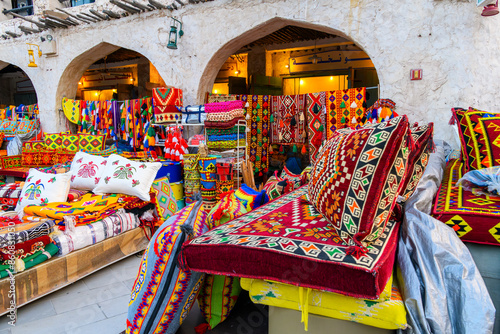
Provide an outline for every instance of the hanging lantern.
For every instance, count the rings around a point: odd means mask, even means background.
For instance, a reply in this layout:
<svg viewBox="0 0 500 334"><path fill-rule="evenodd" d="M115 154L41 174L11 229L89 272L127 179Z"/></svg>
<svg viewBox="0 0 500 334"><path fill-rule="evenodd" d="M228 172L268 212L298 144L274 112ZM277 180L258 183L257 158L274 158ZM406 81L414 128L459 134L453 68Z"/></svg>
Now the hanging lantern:
<svg viewBox="0 0 500 334"><path fill-rule="evenodd" d="M171 28L170 31L169 36L169 40L167 46L167 48L172 49L177 49L177 35L179 35L179 38L183 36L182 23L178 20L174 18L172 18ZM177 27L176 22L179 26L179 30Z"/></svg>

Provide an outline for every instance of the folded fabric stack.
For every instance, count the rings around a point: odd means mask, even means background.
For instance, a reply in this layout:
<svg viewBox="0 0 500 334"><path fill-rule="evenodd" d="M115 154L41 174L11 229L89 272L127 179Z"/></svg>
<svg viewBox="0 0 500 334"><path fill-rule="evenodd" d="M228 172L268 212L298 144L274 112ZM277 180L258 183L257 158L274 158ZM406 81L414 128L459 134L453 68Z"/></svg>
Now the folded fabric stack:
<svg viewBox="0 0 500 334"><path fill-rule="evenodd" d="M224 149L230 149L239 146L245 146L245 133L246 129L245 112L242 101L237 100L233 101L210 103L205 105L206 118L205 125L207 133L207 145L209 148ZM237 125L240 120L244 122L243 125Z"/></svg>
<svg viewBox="0 0 500 334"><path fill-rule="evenodd" d="M10 183L3 185L0 189L0 200L1 210L6 211L10 211L14 210L15 206L16 206L19 199L21 193L22 187L21 183Z"/></svg>
<svg viewBox="0 0 500 334"><path fill-rule="evenodd" d="M400 208L396 201L406 199L405 195L412 192L422 174L418 171L426 166L426 159L421 159L422 153L432 148L432 126L426 127L425 134L414 137L407 118L403 116L390 119L384 122L355 129L339 129L318 153L316 162L310 173L310 183L282 196L251 212L214 229L183 246L183 264L192 270L221 275L229 275L259 280L270 280L281 284L256 281L246 285L255 302L301 310L306 327L308 309L318 314L354 321L385 328L406 328L404 311L397 287L393 294L389 294L395 258L399 225L402 220ZM328 293L341 294L330 307L322 303L320 308L309 307L318 303L310 297L319 294L326 300L334 295ZM383 309L388 312L377 316L376 311ZM424 163L420 168L413 168L418 163ZM298 185L303 181L299 174ZM292 268L300 268L298 273Z"/></svg>
<svg viewBox="0 0 500 334"><path fill-rule="evenodd" d="M64 256L71 252L99 242L105 239L113 237L119 234L137 227L141 224L137 216L131 213L125 213L122 209L120 211L103 219L97 221L93 223L75 227L75 229L62 231L58 230L54 232L50 235L59 249L57 255Z"/></svg>

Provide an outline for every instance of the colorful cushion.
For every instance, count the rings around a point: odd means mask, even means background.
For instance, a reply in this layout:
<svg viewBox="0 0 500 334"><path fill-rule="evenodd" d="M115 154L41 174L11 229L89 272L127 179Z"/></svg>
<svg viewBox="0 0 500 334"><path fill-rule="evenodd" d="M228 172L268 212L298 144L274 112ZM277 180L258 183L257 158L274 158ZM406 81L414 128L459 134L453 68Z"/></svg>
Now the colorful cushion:
<svg viewBox="0 0 500 334"><path fill-rule="evenodd" d="M50 134L44 133L44 139L46 148L56 150L61 148L62 144L62 135L59 133L54 133Z"/></svg>
<svg viewBox="0 0 500 334"><path fill-rule="evenodd" d="M259 192L249 187L244 183L239 189L234 192L234 196L241 202L247 211L251 211L256 208L268 202L269 199L265 191Z"/></svg>
<svg viewBox="0 0 500 334"><path fill-rule="evenodd" d="M475 195L471 192L456 186L457 181L462 177L465 172L465 163L457 159L448 162L443 178L441 186L438 190L432 213L435 218L445 223L452 228L463 241L488 244L500 246L500 198L495 196Z"/></svg>
<svg viewBox="0 0 500 334"><path fill-rule="evenodd" d="M157 179L153 182L152 186L156 196L159 206L158 212L163 219L167 219L172 216L177 212L177 200L174 195L174 193L169 183L168 176L163 178Z"/></svg>
<svg viewBox="0 0 500 334"><path fill-rule="evenodd" d="M494 131L500 127L500 118L498 113L488 112L470 108L467 110L460 108L453 108L452 111L454 117L458 124L459 134L461 142L462 158L464 158L466 171L473 169L480 169L500 165L500 149L496 145L498 135Z"/></svg>
<svg viewBox="0 0 500 334"><path fill-rule="evenodd" d="M305 184L305 177L302 176L302 174L295 174L292 172L285 166L282 171L281 176L282 179L286 179L290 181L294 184L294 189L296 189Z"/></svg>
<svg viewBox="0 0 500 334"><path fill-rule="evenodd" d="M21 120L16 123L15 133L18 134L25 134L29 133L33 131L37 128L39 127L39 120L37 119L35 120Z"/></svg>
<svg viewBox="0 0 500 334"><path fill-rule="evenodd" d="M36 151L41 150L46 148L45 143L45 141L28 141L23 143L23 146L22 150L23 152L28 151Z"/></svg>
<svg viewBox="0 0 500 334"><path fill-rule="evenodd" d="M30 169L29 173L22 190L19 202L17 203L16 210L19 214L22 214L24 207L28 205L36 205L54 202L65 202L69 193L71 173L51 174L43 173L34 169Z"/></svg>
<svg viewBox="0 0 500 334"><path fill-rule="evenodd" d="M294 190L295 184L291 181L277 176L277 170L274 176L270 177L266 183L263 188L270 199L271 200L275 199Z"/></svg>
<svg viewBox="0 0 500 334"><path fill-rule="evenodd" d="M201 311L208 324L208 329L212 329L227 318L235 305L241 289L238 277L234 277L219 275L206 275L202 288L198 297L198 302ZM218 202L208 215L207 222L209 229L211 229L226 223L248 212L241 203L236 198L233 193L225 196L222 200Z"/></svg>
<svg viewBox="0 0 500 334"><path fill-rule="evenodd" d="M433 138L433 123L428 123L430 124L419 126L416 124L410 128L413 140L415 145L409 156L407 164L407 173L402 189L401 198L404 202L412 195L418 184L423 174L428 162L430 151L431 153L434 147Z"/></svg>
<svg viewBox="0 0 500 334"><path fill-rule="evenodd" d="M183 263L192 270L213 274L252 278L268 279L301 286L330 291L361 298L375 299L379 297L392 273L397 242L398 222L392 218L388 221L379 239L370 245L367 252L361 251L343 241L337 233L308 200L308 186L306 185L212 230L183 246Z"/></svg>
<svg viewBox="0 0 500 334"><path fill-rule="evenodd" d="M61 148L70 151L75 151L73 152L79 151L79 135L66 134L62 134L62 141Z"/></svg>
<svg viewBox="0 0 500 334"><path fill-rule="evenodd" d="M407 141L411 143L412 139L409 132L409 125L406 116L402 116L371 126L366 126L357 130L346 129L338 130L334 136L328 141L318 155L317 160L312 170L309 191L309 196L316 209L332 224L346 244L355 245L364 248L362 241L371 242L379 238L384 231L403 184L409 151Z"/></svg>
<svg viewBox="0 0 500 334"><path fill-rule="evenodd" d="M99 181L97 185L92 191L96 194L119 193L138 197L145 201L149 201L150 197L149 192L156 175L162 164L158 162L154 163L137 162L129 160L118 155L112 155L107 158L107 163Z"/></svg>
<svg viewBox="0 0 500 334"><path fill-rule="evenodd" d="M112 154L117 154L117 152L118 152L116 147L113 143L113 145L107 149L100 151L87 151L82 149L81 151L92 155L95 155L103 157L108 157Z"/></svg>
<svg viewBox="0 0 500 334"><path fill-rule="evenodd" d="M27 167L34 167L49 166L53 165L57 163L56 151L48 149L43 149L36 151L26 151L22 153L22 166Z"/></svg>
<svg viewBox="0 0 500 334"><path fill-rule="evenodd" d="M95 135L78 133L79 138L78 145L79 145L79 149L83 151L100 151L104 150L105 145L105 141L106 135Z"/></svg>
<svg viewBox="0 0 500 334"><path fill-rule="evenodd" d="M186 239L199 236L207 231L205 212L201 208L201 202L196 202L186 207L170 218L156 231L145 251L140 265L138 274L132 289L126 324L126 333L175 333L186 318L202 286L204 275L193 271L180 269L178 265L178 254L182 245Z"/></svg>
<svg viewBox="0 0 500 334"><path fill-rule="evenodd" d="M77 152L72 162L70 171L71 175L71 187L75 189L84 190L93 190L99 182L107 163L107 159L97 156L87 154L82 152Z"/></svg>
<svg viewBox="0 0 500 334"><path fill-rule="evenodd" d="M407 329L406 312L404 303L396 282L392 283L392 278L383 291L389 295L389 300L377 301L350 297L314 289L302 289L296 286L271 281L241 278L241 284L244 289L248 290L251 300L255 303L302 311L305 317L304 321L307 327L307 316L306 312L332 318L356 322L370 326L387 329Z"/></svg>

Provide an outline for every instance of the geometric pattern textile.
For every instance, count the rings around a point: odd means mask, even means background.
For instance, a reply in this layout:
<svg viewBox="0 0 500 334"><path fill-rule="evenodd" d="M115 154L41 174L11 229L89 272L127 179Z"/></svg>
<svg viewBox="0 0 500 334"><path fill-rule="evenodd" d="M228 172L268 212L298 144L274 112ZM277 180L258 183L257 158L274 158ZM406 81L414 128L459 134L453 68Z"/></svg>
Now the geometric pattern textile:
<svg viewBox="0 0 500 334"><path fill-rule="evenodd" d="M68 119L71 122L77 124L80 119L80 100L74 100L63 97L62 102L62 107L65 115Z"/></svg>
<svg viewBox="0 0 500 334"><path fill-rule="evenodd" d="M487 132L483 122L498 115L499 114L481 111L471 108L468 110L460 108L452 108L452 116L458 125L459 135L461 142L462 159L465 161L466 172L475 169L479 169L500 165L500 161L495 161L500 158L499 156L492 156L491 148L496 146L496 140L497 136L495 133L497 128L498 122L487 123L490 127Z"/></svg>
<svg viewBox="0 0 500 334"><path fill-rule="evenodd" d="M105 145L106 135L91 135L82 133L78 133L79 137L78 146L80 150L85 151L101 151L104 149Z"/></svg>
<svg viewBox="0 0 500 334"><path fill-rule="evenodd" d="M257 175L267 174L269 162L268 156L269 142L269 128L270 106L270 95L240 95L239 97L246 105L248 102L248 107L246 107L246 114L250 117L247 120L247 126L250 130L250 135L248 136L247 149L247 153L251 162L254 166L254 174Z"/></svg>
<svg viewBox="0 0 500 334"><path fill-rule="evenodd" d="M398 222L392 218L388 221L379 239L368 246L366 252L356 252L340 238L336 232L308 200L308 185L282 196L252 211L214 229L184 245L182 253L184 265L195 271L241 277L267 279L312 288L335 292L361 298L378 299L392 273L397 240ZM300 275L294 275L289 268L308 268Z"/></svg>
<svg viewBox="0 0 500 334"><path fill-rule="evenodd" d="M356 322L370 326L387 329L404 329L407 327L406 312L402 298L396 283L387 285L384 291L387 289L390 295L390 300L377 301L355 298L318 290L314 289L306 289L300 292L300 288L292 285L262 280L253 280L242 278L241 283L243 288L249 291L251 300L255 303L291 309L304 312L304 308L310 313L332 318ZM306 296L303 301L301 304L300 297Z"/></svg>
<svg viewBox="0 0 500 334"><path fill-rule="evenodd" d="M54 133L50 134L44 133L45 146L49 149L60 149L62 146L62 135L58 133Z"/></svg>
<svg viewBox="0 0 500 334"><path fill-rule="evenodd" d="M403 190L401 194L405 201L411 196L416 188L421 177L427 165L429 157L429 152L431 152L434 145L433 142L433 123L429 123L426 125L419 126L416 124L410 128L413 140L415 144L413 149L408 159L406 177L404 181Z"/></svg>
<svg viewBox="0 0 500 334"><path fill-rule="evenodd" d="M176 107L183 107L183 93L181 89L175 88L153 88L153 100L155 120L156 123L163 123L180 121L182 117L181 110Z"/></svg>
<svg viewBox="0 0 500 334"><path fill-rule="evenodd" d="M366 105L366 87L361 88L354 88L343 90L330 91L326 92L326 103L327 107L326 114L326 137L327 139L331 138L336 130L348 127L354 127L358 128L366 114L366 108L363 106Z"/></svg>
<svg viewBox="0 0 500 334"><path fill-rule="evenodd" d="M500 247L500 197L484 195L475 195L470 191L463 190L464 188L455 186L458 180L462 177L465 172L465 162L461 162L459 159L449 160L443 178L443 180L438 191L432 211L433 217L452 227L462 241L495 245Z"/></svg>
<svg viewBox="0 0 500 334"><path fill-rule="evenodd" d="M63 134L62 137L62 141L61 148L70 151L77 152L79 149L79 135Z"/></svg>
<svg viewBox="0 0 500 334"><path fill-rule="evenodd" d="M216 94L208 93L206 99L206 103L212 103L221 102L232 101L237 100L237 95L221 94Z"/></svg>
<svg viewBox="0 0 500 334"><path fill-rule="evenodd" d="M157 179L153 182L152 187L155 193L158 202L160 207L160 216L165 220L174 215L177 210L177 201L172 190L170 186L168 176L163 178Z"/></svg>
<svg viewBox="0 0 500 334"><path fill-rule="evenodd" d="M305 106L305 97L304 93L299 95L271 96L271 113L273 116L273 121L271 124L272 133L271 134L271 139L272 143L292 144L297 143L305 143L306 133Z"/></svg>
<svg viewBox="0 0 500 334"><path fill-rule="evenodd" d="M126 333L144 334L153 333L175 333L186 318L197 297L203 283L204 275L200 273L179 268L178 261L179 252L184 241L200 235L207 231L206 216L200 201L185 207L160 226L151 239L143 255L137 276L133 286L130 298L126 323Z"/></svg>
<svg viewBox="0 0 500 334"><path fill-rule="evenodd" d="M325 132L326 124L325 118L326 102L326 92L321 92L319 93L310 93L306 94L306 102L307 122L309 146L309 155L311 163L314 164L321 145L326 137L326 130Z"/></svg>
<svg viewBox="0 0 500 334"><path fill-rule="evenodd" d="M54 221L50 220L45 220L37 222L29 222L21 224L16 224L14 233L9 226L0 228L0 248L2 248L15 244L23 242L43 236L48 235L51 233L54 226Z"/></svg>
<svg viewBox="0 0 500 334"><path fill-rule="evenodd" d="M357 130L347 129L337 130L334 136L327 141L318 156L315 164L312 169L310 178L309 195L316 208L332 225L345 243L365 249L367 243L371 243L381 236L390 217L399 195L402 189L409 152L408 145L413 140L409 132L409 125L406 116L394 118L382 123L363 127Z"/></svg>
<svg viewBox="0 0 500 334"><path fill-rule="evenodd" d="M212 329L227 318L235 305L241 289L238 277L225 276L221 275L213 275L207 274L201 290L198 297L198 302L201 312L209 325L209 329ZM226 223L248 212L237 198L232 194L225 196L209 213L207 219L207 224L210 229Z"/></svg>

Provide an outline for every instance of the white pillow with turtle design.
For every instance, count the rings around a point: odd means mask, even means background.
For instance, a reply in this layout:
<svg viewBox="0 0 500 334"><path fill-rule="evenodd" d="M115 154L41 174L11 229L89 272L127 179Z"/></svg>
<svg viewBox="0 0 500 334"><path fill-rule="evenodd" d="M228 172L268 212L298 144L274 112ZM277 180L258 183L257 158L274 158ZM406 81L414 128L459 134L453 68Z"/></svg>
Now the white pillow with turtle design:
<svg viewBox="0 0 500 334"><path fill-rule="evenodd" d="M145 201L150 201L150 189L162 164L158 162L151 163L131 161L118 155L113 154L107 158L107 163L99 181L93 192L98 195L102 195L112 193L118 193L135 196Z"/></svg>
<svg viewBox="0 0 500 334"><path fill-rule="evenodd" d="M96 187L105 168L107 163L107 159L102 157L89 154L82 152L77 152L71 164L71 188L81 190L92 190Z"/></svg>

